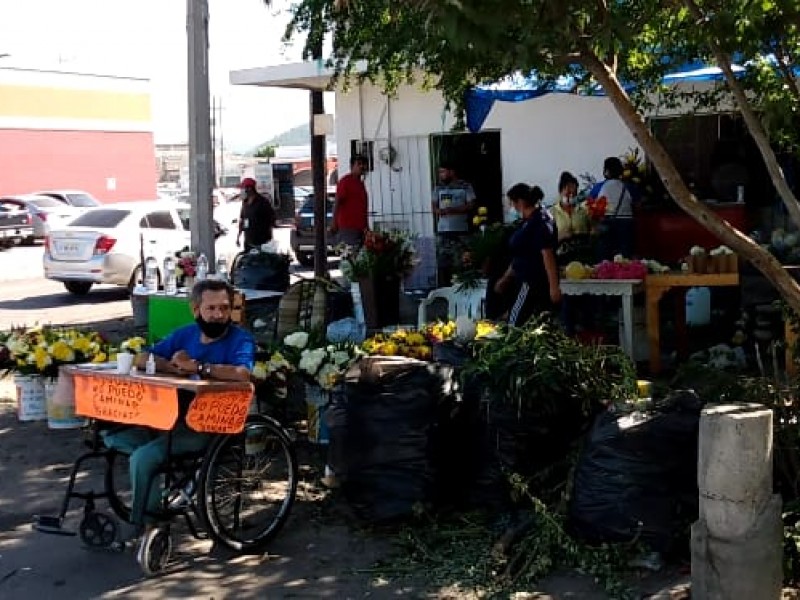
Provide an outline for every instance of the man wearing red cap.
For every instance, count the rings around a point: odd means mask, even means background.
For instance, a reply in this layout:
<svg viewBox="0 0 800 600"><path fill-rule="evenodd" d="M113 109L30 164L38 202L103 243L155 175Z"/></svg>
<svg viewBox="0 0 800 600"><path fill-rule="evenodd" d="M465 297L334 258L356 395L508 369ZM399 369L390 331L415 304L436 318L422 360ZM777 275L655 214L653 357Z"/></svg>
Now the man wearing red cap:
<svg viewBox="0 0 800 600"><path fill-rule="evenodd" d="M256 181L251 178L244 178L240 184L242 201L242 206L239 221L239 230L236 241L238 247L242 233L244 233L244 247L245 251L258 247L272 240L276 217L271 201L256 191Z"/></svg>

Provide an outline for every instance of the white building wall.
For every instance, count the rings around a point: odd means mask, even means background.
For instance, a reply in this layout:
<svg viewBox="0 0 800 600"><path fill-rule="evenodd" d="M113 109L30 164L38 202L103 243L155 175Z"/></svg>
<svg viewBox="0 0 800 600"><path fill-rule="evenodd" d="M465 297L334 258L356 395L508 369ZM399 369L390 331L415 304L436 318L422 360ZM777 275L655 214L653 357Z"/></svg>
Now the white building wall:
<svg viewBox="0 0 800 600"><path fill-rule="evenodd" d="M563 94L549 94L540 98L518 103L496 102L484 125L485 130L500 130L504 190L519 182L541 185L548 197L556 195L558 175L565 169L576 175L588 172L598 178L602 178L602 165L604 157L620 155L638 145L605 97L582 97ZM354 87L348 94L337 93L336 133L341 157L340 168L346 172L350 139L385 140L414 136L427 136L433 133L449 132L454 122L453 115L445 110L444 100L439 92L423 90L406 86L400 89L395 98L387 98L376 86L364 85L361 89Z"/></svg>

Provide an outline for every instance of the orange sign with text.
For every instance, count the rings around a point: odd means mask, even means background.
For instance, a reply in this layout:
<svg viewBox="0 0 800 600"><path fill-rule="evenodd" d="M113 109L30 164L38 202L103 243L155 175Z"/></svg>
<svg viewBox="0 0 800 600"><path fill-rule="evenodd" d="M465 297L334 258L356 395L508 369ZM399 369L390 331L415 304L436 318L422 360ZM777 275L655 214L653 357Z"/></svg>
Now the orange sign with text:
<svg viewBox="0 0 800 600"><path fill-rule="evenodd" d="M252 397L252 389L241 389L237 390L199 390L188 411L186 418L187 425L192 429L199 432L233 434L241 432L247 417Z"/></svg>
<svg viewBox="0 0 800 600"><path fill-rule="evenodd" d="M74 373L76 414L119 423L148 426L159 430L171 430L178 418L178 407L177 392L175 388L150 384L146 381L128 378L105 376L101 374L88 374Z"/></svg>

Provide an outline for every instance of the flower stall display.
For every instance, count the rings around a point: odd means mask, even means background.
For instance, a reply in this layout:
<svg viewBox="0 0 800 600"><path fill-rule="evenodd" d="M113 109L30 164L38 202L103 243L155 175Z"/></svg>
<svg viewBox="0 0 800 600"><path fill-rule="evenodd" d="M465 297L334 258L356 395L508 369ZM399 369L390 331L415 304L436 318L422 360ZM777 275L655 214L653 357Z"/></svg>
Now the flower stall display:
<svg viewBox="0 0 800 600"><path fill-rule="evenodd" d="M132 354L137 354L142 352L144 347L147 345L146 339L140 336L136 336L125 340L120 344L119 348L119 352L126 352Z"/></svg>
<svg viewBox="0 0 800 600"><path fill-rule="evenodd" d="M355 253L350 253L348 247L343 250L341 268L343 273L350 281L358 282L360 290L367 326L374 329L398 323L399 317L400 287L401 280L411 274L416 264L415 251L412 238L409 233L397 230L391 231L370 231L366 233L363 246Z"/></svg>
<svg viewBox="0 0 800 600"><path fill-rule="evenodd" d="M281 351L277 349L271 349L257 356L251 376L256 388L255 398L251 406L251 412L265 412L271 415L271 410L276 407L270 405L277 404L284 405L289 393L290 375L295 372L295 368Z"/></svg>
<svg viewBox="0 0 800 600"><path fill-rule="evenodd" d="M61 428L56 423L72 427L82 425L83 420L74 418L74 407L71 397L67 398L68 405L50 403L55 387L54 382L59 376L60 366L82 363L105 363L109 358L110 347L99 333L67 328L36 327L28 329L17 329L5 334L0 342L0 357L5 357L3 364L7 371L13 372L18 394L18 417L21 421L49 419L54 425L50 428ZM45 383L48 379L50 384L49 397L45 391Z"/></svg>
<svg viewBox="0 0 800 600"><path fill-rule="evenodd" d="M509 239L515 228L514 224L494 223L487 225L485 220L479 222L480 231L472 234L466 240L464 252L456 260L458 267L454 275L453 282L458 288L469 289L476 287L480 281L488 277L496 268L506 268L505 262L496 260L505 254ZM475 219L485 219L479 214Z"/></svg>
<svg viewBox="0 0 800 600"><path fill-rule="evenodd" d="M700 246L694 246L690 249L689 254L686 260L686 271L695 274L734 273L738 271L738 257L731 249L724 245L722 245L709 251Z"/></svg>
<svg viewBox="0 0 800 600"><path fill-rule="evenodd" d="M642 263L642 261L626 259L620 255L616 255L613 261L603 261L594 267L594 278L599 279L619 279L630 280L643 279L647 276L648 270L647 265Z"/></svg>

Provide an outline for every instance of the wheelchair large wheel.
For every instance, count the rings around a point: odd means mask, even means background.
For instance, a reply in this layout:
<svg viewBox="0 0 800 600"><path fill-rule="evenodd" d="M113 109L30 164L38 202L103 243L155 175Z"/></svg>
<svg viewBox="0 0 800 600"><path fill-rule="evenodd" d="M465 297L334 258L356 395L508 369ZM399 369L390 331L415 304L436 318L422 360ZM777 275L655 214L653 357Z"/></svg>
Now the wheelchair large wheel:
<svg viewBox="0 0 800 600"><path fill-rule="evenodd" d="M107 462L105 476L105 489L109 505L118 518L126 522L130 521L132 498L132 491L129 467L129 456L115 451L110 451L106 457Z"/></svg>
<svg viewBox="0 0 800 600"><path fill-rule="evenodd" d="M242 553L258 553L277 534L288 518L294 501L297 485L297 463L294 449L287 434L277 422L263 415L254 415L249 418L242 433L231 436L222 436L213 442L204 461L199 478L198 508L207 530L213 539L232 550Z"/></svg>

